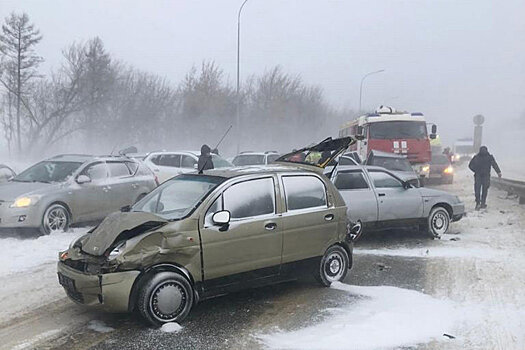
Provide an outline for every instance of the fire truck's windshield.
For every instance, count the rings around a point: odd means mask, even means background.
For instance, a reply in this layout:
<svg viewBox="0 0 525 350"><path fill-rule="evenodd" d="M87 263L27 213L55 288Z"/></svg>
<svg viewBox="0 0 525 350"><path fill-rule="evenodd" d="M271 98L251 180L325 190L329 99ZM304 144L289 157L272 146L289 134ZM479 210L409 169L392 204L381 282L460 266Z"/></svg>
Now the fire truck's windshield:
<svg viewBox="0 0 525 350"><path fill-rule="evenodd" d="M427 138L426 122L422 121L388 121L384 122L379 122L371 123L369 129L369 139L423 139Z"/></svg>

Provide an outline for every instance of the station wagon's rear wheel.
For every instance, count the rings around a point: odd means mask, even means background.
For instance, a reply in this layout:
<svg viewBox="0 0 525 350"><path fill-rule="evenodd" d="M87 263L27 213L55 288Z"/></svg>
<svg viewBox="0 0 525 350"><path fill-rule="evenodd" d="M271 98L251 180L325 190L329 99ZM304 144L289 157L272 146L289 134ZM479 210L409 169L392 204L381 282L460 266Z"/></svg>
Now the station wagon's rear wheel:
<svg viewBox="0 0 525 350"><path fill-rule="evenodd" d="M70 219L69 211L61 204L56 203L49 206L44 213L40 230L42 234L48 235L57 232L66 231L69 229Z"/></svg>
<svg viewBox="0 0 525 350"><path fill-rule="evenodd" d="M139 292L137 304L139 310L142 316L152 325L157 326L170 322L179 322L185 319L192 307L194 298L193 289L187 279L179 274L174 272L161 272L152 276L145 284Z"/></svg>
<svg viewBox="0 0 525 350"><path fill-rule="evenodd" d="M349 263L349 258L345 249L338 245L334 245L327 250L322 258L318 269L315 273L316 279L323 285L329 287L334 282L344 280L348 271Z"/></svg>

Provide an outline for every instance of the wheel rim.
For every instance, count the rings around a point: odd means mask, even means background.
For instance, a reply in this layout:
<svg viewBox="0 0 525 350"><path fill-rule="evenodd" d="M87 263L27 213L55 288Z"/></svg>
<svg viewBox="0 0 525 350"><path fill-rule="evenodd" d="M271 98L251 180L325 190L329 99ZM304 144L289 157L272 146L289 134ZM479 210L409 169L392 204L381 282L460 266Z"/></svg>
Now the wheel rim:
<svg viewBox="0 0 525 350"><path fill-rule="evenodd" d="M327 281L332 282L339 281L342 277L344 273L345 265L345 260L342 254L338 252L333 252L327 256L323 268Z"/></svg>
<svg viewBox="0 0 525 350"><path fill-rule="evenodd" d="M175 320L185 308L187 297L185 290L177 281L165 281L156 287L151 295L149 304L151 313L159 322L171 322Z"/></svg>
<svg viewBox="0 0 525 350"><path fill-rule="evenodd" d="M67 213L64 208L60 207L53 207L48 210L46 217L45 223L47 230L51 233L60 231L64 231L66 229L67 225L68 218Z"/></svg>
<svg viewBox="0 0 525 350"><path fill-rule="evenodd" d="M359 219L352 227L351 229L357 228L357 229L356 233L351 233L350 236L353 241L358 241L361 236L363 230L363 226L361 221Z"/></svg>
<svg viewBox="0 0 525 350"><path fill-rule="evenodd" d="M441 211L439 211L433 215L431 222L432 228L435 234L443 234L447 231L449 222L449 219L447 214Z"/></svg>

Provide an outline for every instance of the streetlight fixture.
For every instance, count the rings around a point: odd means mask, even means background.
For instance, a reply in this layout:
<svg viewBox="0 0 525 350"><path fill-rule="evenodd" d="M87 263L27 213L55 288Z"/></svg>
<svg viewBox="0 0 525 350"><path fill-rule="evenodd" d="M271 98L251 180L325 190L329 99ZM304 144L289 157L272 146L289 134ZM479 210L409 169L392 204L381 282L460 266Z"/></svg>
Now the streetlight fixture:
<svg viewBox="0 0 525 350"><path fill-rule="evenodd" d="M237 69L236 92L236 97L237 101L236 112L237 136L237 155L240 151L240 140L241 136L240 119L240 46L241 24L241 17L242 11L244 7L248 0L244 0L238 11L237 46Z"/></svg>
<svg viewBox="0 0 525 350"><path fill-rule="evenodd" d="M364 75L362 79L361 80L360 89L359 106L359 112L361 112L362 108L362 93L363 83L366 78L371 75L383 72L385 71L385 69L381 69L381 70L370 72Z"/></svg>

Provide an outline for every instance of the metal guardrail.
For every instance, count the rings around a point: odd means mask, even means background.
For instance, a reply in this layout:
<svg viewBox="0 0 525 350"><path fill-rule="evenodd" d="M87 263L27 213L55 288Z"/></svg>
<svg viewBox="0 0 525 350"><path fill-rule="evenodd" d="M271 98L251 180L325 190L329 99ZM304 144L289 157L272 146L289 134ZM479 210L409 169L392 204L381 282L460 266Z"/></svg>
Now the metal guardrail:
<svg viewBox="0 0 525 350"><path fill-rule="evenodd" d="M520 181L507 179L503 178L493 177L490 182L497 188L508 192L508 194L517 195L519 199L519 204L525 204L525 181Z"/></svg>

